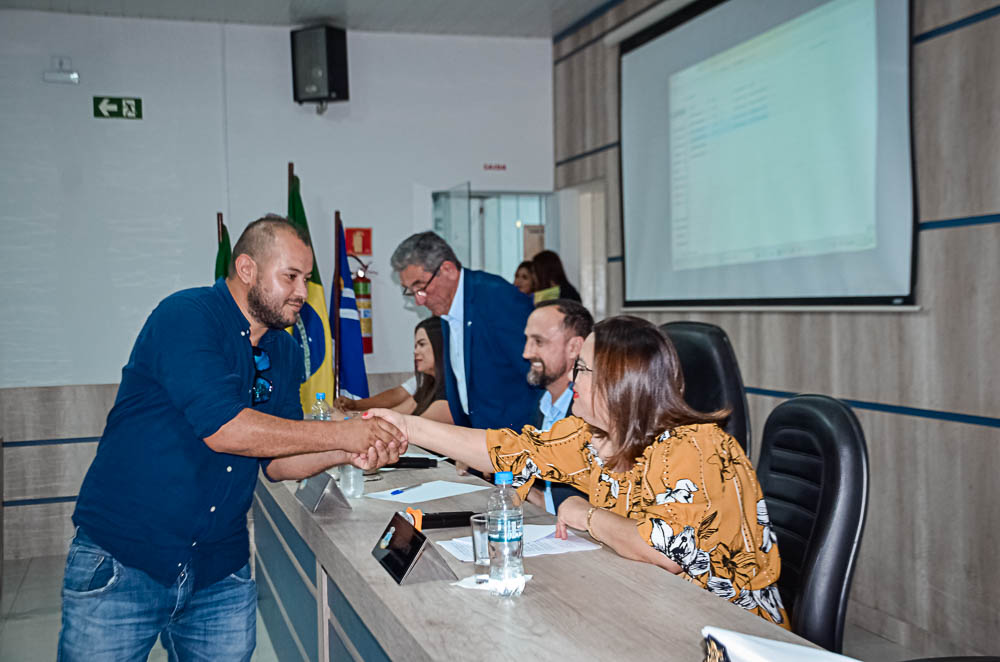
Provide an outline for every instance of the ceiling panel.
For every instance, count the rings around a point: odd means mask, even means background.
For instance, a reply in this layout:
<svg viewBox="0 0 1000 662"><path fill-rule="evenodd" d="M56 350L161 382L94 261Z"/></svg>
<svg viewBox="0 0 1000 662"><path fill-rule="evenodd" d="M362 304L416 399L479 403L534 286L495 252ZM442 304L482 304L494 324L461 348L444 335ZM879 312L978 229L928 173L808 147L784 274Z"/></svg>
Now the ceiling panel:
<svg viewBox="0 0 1000 662"><path fill-rule="evenodd" d="M530 37L551 37L599 7L608 4L608 0L170 0L0 0L0 7L106 16L295 26L321 22L326 22L353 30L389 32Z"/></svg>

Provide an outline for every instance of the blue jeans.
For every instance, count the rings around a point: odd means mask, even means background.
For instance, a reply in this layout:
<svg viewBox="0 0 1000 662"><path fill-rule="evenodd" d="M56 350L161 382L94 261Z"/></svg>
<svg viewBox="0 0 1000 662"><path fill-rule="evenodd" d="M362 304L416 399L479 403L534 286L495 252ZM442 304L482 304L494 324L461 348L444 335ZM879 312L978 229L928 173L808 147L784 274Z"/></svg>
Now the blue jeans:
<svg viewBox="0 0 1000 662"><path fill-rule="evenodd" d="M209 586L193 591L194 577L188 568L183 568L176 582L168 587L156 581L143 571L122 565L79 530L68 552L62 594L62 627L57 658L62 662L119 662L146 660L159 635L170 660L227 661L249 661L256 644L256 614L257 592L248 564L235 573Z"/></svg>

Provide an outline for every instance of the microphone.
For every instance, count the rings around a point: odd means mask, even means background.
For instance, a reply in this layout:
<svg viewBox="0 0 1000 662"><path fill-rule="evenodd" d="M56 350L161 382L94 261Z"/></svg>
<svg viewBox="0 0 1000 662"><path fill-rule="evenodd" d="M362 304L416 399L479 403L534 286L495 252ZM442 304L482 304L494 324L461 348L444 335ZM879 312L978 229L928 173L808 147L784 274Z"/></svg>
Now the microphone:
<svg viewBox="0 0 1000 662"><path fill-rule="evenodd" d="M408 468L436 468L438 463L437 459L420 457L406 457L404 456L399 458L397 462L391 464L387 464L385 468L397 468L401 469Z"/></svg>
<svg viewBox="0 0 1000 662"><path fill-rule="evenodd" d="M441 528L455 528L469 525L469 519L474 513L470 511L458 511L431 513L424 513L420 510L411 507L399 514L412 524L418 530Z"/></svg>

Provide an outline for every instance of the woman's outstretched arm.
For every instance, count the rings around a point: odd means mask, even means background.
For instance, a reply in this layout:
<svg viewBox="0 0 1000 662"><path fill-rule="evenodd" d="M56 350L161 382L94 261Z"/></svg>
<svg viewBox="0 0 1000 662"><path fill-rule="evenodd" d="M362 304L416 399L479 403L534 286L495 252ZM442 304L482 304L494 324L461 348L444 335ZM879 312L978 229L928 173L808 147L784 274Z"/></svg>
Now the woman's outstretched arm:
<svg viewBox="0 0 1000 662"><path fill-rule="evenodd" d="M483 472L493 472L494 468L486 445L486 431L445 424L427 418L404 415L388 409L372 409L365 413L364 417L377 416L395 425L409 442L429 450L443 454Z"/></svg>

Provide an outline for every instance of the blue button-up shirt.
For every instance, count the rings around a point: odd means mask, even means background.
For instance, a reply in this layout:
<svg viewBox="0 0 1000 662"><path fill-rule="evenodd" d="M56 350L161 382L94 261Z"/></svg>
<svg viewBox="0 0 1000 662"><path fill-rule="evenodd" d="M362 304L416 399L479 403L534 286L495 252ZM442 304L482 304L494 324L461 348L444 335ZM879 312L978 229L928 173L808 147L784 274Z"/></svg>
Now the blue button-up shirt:
<svg viewBox="0 0 1000 662"><path fill-rule="evenodd" d="M302 351L286 331L268 331L258 343L270 359L270 368L260 374L274 385L269 400L253 406L251 388L256 377L249 325L222 278L214 286L181 291L164 299L148 318L135 343L95 457L80 491L72 521L123 564L143 570L161 583L171 585L186 566L194 573L195 587L207 586L240 569L250 558L246 518L261 463L260 459L215 452L203 441L247 407L288 419L302 419L299 389L304 371Z"/></svg>

